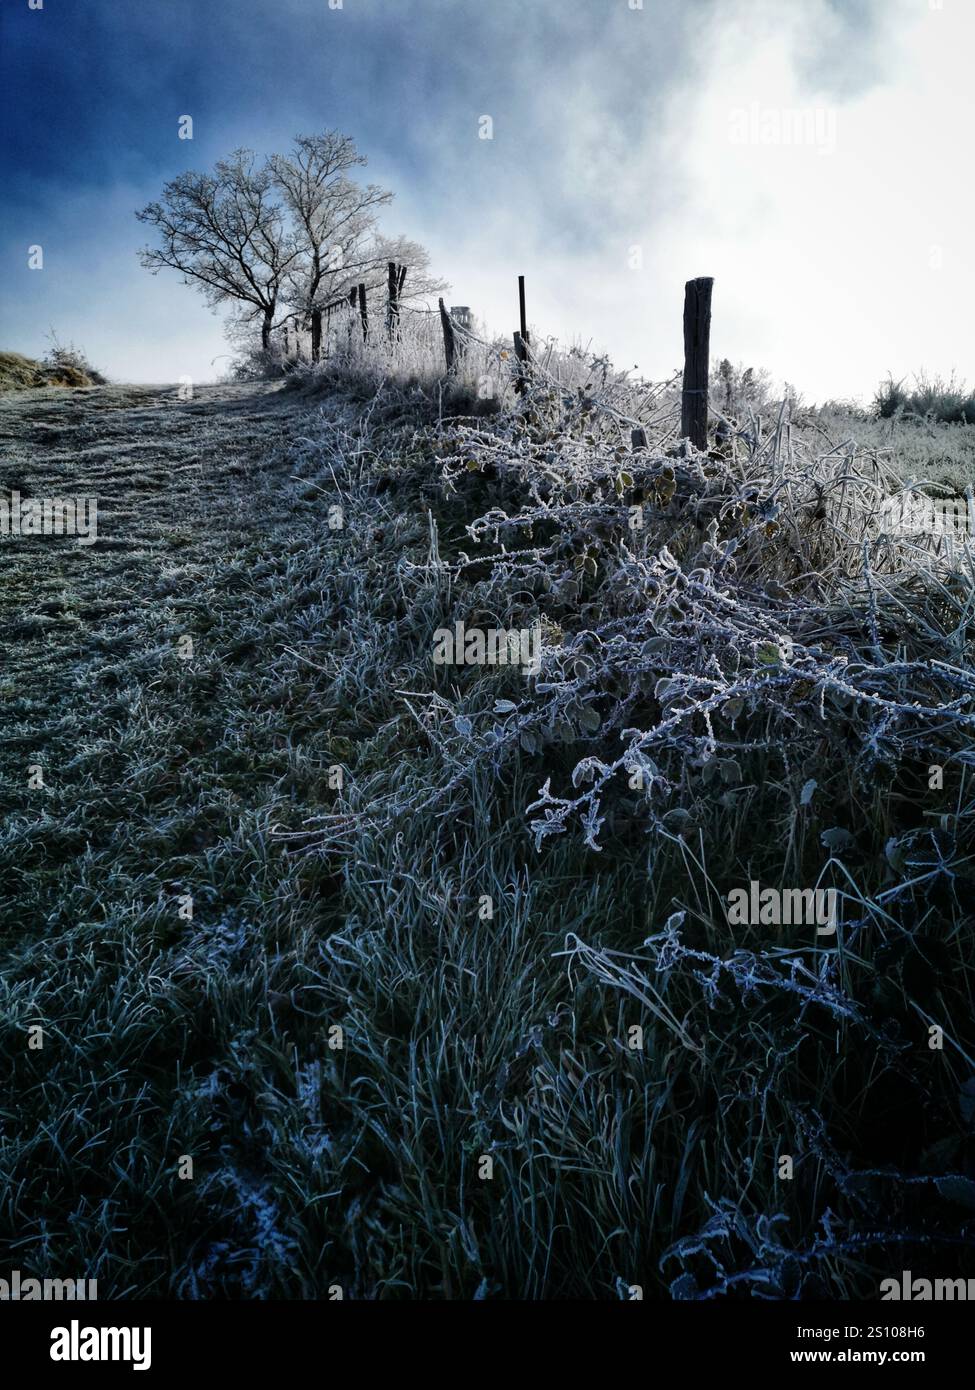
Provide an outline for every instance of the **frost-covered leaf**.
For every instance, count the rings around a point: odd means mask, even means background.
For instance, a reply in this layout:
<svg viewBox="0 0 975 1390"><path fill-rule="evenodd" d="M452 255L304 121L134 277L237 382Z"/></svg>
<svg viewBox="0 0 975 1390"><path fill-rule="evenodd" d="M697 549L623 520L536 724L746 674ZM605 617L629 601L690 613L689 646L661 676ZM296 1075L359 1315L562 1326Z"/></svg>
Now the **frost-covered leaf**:
<svg viewBox="0 0 975 1390"><path fill-rule="evenodd" d="M890 866L899 874L903 874L906 868L906 862L901 843L896 837L890 837L885 844L885 855Z"/></svg>
<svg viewBox="0 0 975 1390"><path fill-rule="evenodd" d="M692 1301L697 1299L699 1295L699 1287L693 1274L683 1273L670 1284L669 1289L670 1297L676 1301Z"/></svg>
<svg viewBox="0 0 975 1390"><path fill-rule="evenodd" d="M835 827L823 831L820 837L822 845L831 851L847 849L854 844L854 838L850 832L840 827Z"/></svg>
<svg viewBox="0 0 975 1390"><path fill-rule="evenodd" d="M657 680L654 691L655 697L662 703L674 698L683 692L683 684L679 681L667 677Z"/></svg>
<svg viewBox="0 0 975 1390"><path fill-rule="evenodd" d="M819 783L814 779L808 779L803 786L800 795L800 806L809 806Z"/></svg>

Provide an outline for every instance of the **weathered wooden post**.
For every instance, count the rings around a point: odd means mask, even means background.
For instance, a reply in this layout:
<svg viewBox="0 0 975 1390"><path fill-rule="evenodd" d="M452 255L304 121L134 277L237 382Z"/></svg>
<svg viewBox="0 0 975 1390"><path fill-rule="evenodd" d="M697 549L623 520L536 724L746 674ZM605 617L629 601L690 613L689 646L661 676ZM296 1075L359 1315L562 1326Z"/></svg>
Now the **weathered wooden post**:
<svg viewBox="0 0 975 1390"><path fill-rule="evenodd" d="M316 307L311 314L311 355L313 363L319 363L321 356L322 332L322 310Z"/></svg>
<svg viewBox="0 0 975 1390"><path fill-rule="evenodd" d="M524 394L527 388L527 348L520 333L516 330L513 334L513 343L516 360L518 361L518 371L515 382L515 389L518 394Z"/></svg>
<svg viewBox="0 0 975 1390"><path fill-rule="evenodd" d="M387 331L390 342L393 340L395 327L399 317L398 302L399 276L399 268L396 263L391 261L388 265L387 296Z"/></svg>
<svg viewBox="0 0 975 1390"><path fill-rule="evenodd" d="M684 339L684 366L681 419L681 436L689 439L696 448L704 452L707 448L709 342L713 277L701 277L686 282L683 323Z"/></svg>
<svg viewBox="0 0 975 1390"><path fill-rule="evenodd" d="M450 316L445 307L444 300L439 298L439 307L443 333L446 364L446 370L448 374L453 371L455 362L455 340L453 327Z"/></svg>
<svg viewBox="0 0 975 1390"><path fill-rule="evenodd" d="M520 366L516 387L517 394L524 394L527 388L527 383L529 356L529 336L527 326L525 298L525 277L521 274L518 278L519 292L520 330L514 333L513 338L515 354Z"/></svg>
<svg viewBox="0 0 975 1390"><path fill-rule="evenodd" d="M365 341L368 336L368 314L366 292L366 287L364 283L359 283L358 288L358 300L359 312L362 326L363 340Z"/></svg>

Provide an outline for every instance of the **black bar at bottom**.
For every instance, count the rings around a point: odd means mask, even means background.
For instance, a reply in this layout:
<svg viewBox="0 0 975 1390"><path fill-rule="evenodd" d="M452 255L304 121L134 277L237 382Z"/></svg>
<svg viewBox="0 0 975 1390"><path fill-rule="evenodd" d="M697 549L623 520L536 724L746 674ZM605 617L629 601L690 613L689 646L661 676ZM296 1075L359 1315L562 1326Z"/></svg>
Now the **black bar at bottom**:
<svg viewBox="0 0 975 1390"><path fill-rule="evenodd" d="M966 1303L817 1303L764 1301L586 1304L535 1303L469 1308L392 1300L376 1304L352 1301L288 1303L0 1302L0 1325L5 1365L17 1364L22 1383L51 1365L130 1375L139 1368L171 1385L186 1373L246 1373L247 1384L286 1371L290 1383L303 1374L348 1378L350 1367L373 1373L387 1355L398 1377L409 1362L432 1369L438 1362L438 1337L453 1344L452 1379L465 1368L459 1350L466 1347L481 1380L486 1379L495 1357L499 1375L510 1373L514 1346L531 1346L547 1379L573 1356L581 1338L591 1359L604 1360L607 1373L623 1373L622 1355L631 1350L650 1368L746 1375L753 1370L788 1373L793 1367L869 1365L945 1372L963 1361L971 1342L971 1317Z"/></svg>

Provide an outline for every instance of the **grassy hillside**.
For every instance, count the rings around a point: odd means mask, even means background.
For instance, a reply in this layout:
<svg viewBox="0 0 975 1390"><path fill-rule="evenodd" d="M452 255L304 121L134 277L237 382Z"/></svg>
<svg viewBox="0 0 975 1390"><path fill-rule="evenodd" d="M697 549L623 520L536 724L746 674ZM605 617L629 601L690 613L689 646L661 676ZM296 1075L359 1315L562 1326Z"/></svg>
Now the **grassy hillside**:
<svg viewBox="0 0 975 1390"><path fill-rule="evenodd" d="M78 349L64 348L56 344L43 360L36 360L15 352L0 351L0 395L16 391L36 389L46 387L87 387L106 384L106 378L94 369Z"/></svg>
<svg viewBox="0 0 975 1390"><path fill-rule="evenodd" d="M873 435L855 452L823 416L749 426L713 456L679 454L673 393L635 387L584 357L549 356L526 398L512 396L507 358L470 353L460 385L444 393L420 367L349 360L290 389L252 384L200 389L190 403L151 387L21 396L0 402L7 491L100 496L98 545L61 538L2 540L4 637L2 1060L8 1078L0 1152L0 1234L24 1274L98 1277L101 1296L178 1296L402 1298L594 1298L743 1295L873 1297L886 1273L975 1274L972 778L974 712L971 561L934 556L914 539L876 534L877 497L898 481ZM726 895L748 881L837 888L842 923L832 940L803 927L729 926ZM433 665L434 631L461 618L469 626L542 627L542 669ZM647 428L649 448L631 451L632 422ZM477 396L486 377L501 385L489 408ZM945 435L952 466L971 446Z"/></svg>

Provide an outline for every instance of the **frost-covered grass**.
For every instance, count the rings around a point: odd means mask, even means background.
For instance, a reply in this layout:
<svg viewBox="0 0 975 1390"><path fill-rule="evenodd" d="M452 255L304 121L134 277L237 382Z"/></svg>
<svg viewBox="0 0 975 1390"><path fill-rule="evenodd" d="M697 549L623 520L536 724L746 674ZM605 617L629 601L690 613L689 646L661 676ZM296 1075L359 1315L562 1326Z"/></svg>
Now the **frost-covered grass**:
<svg viewBox="0 0 975 1390"><path fill-rule="evenodd" d="M878 453L902 481L914 481L932 491L942 489L949 493L962 494L969 485L975 483L975 424L945 424L929 418L910 416L879 418L837 404L807 413L806 418L810 426L819 425L836 441L852 440L860 451Z"/></svg>
<svg viewBox="0 0 975 1390"><path fill-rule="evenodd" d="M436 361L382 356L292 375L295 388L221 387L186 405L150 387L3 403L0 426L13 446L5 484L109 496L99 545L83 553L64 540L5 543L6 703L1 868L12 909L4 923L0 1223L21 1272L97 1277L102 1296L320 1296L337 1283L348 1297L519 1298L725 1295L873 1297L887 1273L973 1274L975 1031L972 1021L973 575L970 559L884 534L877 512L898 471L870 437L854 452L824 419L745 418L712 456L680 453L675 396L553 347L527 396L515 398L503 345L477 348L449 384ZM729 927L724 895L747 881L839 889L842 925L832 941L807 928ZM433 666L433 632L459 618L469 625L543 628L542 670ZM482 379L494 376L493 414L483 413ZM27 766L40 763L46 787L29 791ZM43 1050L26 1046L34 1023L46 1029Z"/></svg>

